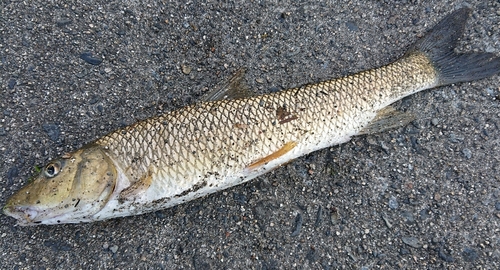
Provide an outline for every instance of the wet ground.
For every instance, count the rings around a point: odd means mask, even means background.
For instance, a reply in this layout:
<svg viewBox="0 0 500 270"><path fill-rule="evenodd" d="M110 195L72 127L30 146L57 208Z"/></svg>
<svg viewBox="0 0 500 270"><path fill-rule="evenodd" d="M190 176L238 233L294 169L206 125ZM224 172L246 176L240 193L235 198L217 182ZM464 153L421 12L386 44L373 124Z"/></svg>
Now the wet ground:
<svg viewBox="0 0 500 270"><path fill-rule="evenodd" d="M0 215L0 261L4 269L104 268L179 269L442 269L500 269L500 84L497 76L489 79L445 87L416 94L396 104L398 108L415 114L418 118L408 126L380 134L354 138L351 142L313 153L246 184L169 209L149 214L89 224L29 227L18 227L12 218ZM235 1L57 1L45 3L34 1L2 1L0 15L0 203L26 183L36 167L120 127L191 103L241 67L246 68L248 84L259 93L276 91L376 67L397 59L413 41L452 10L462 6L461 1L357 1ZM467 1L474 11L458 50L500 52L500 2L493 1Z"/></svg>

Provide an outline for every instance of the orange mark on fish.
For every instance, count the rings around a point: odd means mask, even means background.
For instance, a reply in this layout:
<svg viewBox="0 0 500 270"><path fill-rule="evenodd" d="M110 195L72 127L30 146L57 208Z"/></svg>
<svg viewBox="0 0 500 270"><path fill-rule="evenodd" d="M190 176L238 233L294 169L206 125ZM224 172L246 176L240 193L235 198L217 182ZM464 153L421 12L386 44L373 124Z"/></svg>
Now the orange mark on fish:
<svg viewBox="0 0 500 270"><path fill-rule="evenodd" d="M246 124L240 123L236 123L235 122L234 127L240 129L244 129L248 128L248 125Z"/></svg>
<svg viewBox="0 0 500 270"><path fill-rule="evenodd" d="M247 168L251 170L255 169L270 162L271 161L276 159L284 155L293 149L297 144L297 142L293 141L287 143L282 147L278 150L269 155L258 160L250 164Z"/></svg>

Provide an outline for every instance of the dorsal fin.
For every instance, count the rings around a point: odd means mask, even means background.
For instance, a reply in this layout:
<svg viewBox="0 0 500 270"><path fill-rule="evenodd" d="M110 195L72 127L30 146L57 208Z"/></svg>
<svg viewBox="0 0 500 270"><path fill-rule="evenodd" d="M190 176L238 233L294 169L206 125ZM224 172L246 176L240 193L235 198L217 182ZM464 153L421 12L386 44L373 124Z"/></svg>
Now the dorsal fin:
<svg viewBox="0 0 500 270"><path fill-rule="evenodd" d="M206 94L201 98L201 101L209 101L224 100L242 98L248 97L253 95L249 89L245 82L245 74L246 68L240 68L234 75L227 80L221 83L221 87L217 87Z"/></svg>

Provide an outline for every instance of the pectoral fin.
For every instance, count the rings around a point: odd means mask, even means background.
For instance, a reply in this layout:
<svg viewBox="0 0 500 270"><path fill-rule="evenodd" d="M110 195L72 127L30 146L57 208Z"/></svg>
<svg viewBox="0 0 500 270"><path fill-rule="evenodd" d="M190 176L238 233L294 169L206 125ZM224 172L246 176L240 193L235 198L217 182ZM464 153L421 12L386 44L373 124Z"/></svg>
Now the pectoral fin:
<svg viewBox="0 0 500 270"><path fill-rule="evenodd" d="M131 185L127 188L120 192L119 199L120 200L131 200L135 197L139 195L144 193L151 185L152 181L152 174L151 170L148 170L148 172L136 182Z"/></svg>
<svg viewBox="0 0 500 270"><path fill-rule="evenodd" d="M415 120L415 116L410 113L398 111L391 106L388 106L380 110L379 110L376 116L364 129L360 131L359 135L367 134L371 134L378 133L397 128L402 127Z"/></svg>

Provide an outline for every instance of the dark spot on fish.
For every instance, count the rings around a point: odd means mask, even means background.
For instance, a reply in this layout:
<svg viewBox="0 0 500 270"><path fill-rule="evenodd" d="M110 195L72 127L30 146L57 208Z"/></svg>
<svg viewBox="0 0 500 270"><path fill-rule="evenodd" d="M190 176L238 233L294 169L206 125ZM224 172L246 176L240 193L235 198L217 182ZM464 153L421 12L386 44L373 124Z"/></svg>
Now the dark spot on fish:
<svg viewBox="0 0 500 270"><path fill-rule="evenodd" d="M186 195L192 192L195 192L204 187L207 186L207 182L205 180L195 185L191 188L184 191L180 194L179 195L175 195L175 197L181 197Z"/></svg>
<svg viewBox="0 0 500 270"><path fill-rule="evenodd" d="M171 200L173 198L167 197L165 198L163 198L156 200L153 201L152 204L158 204L167 202Z"/></svg>
<svg viewBox="0 0 500 270"><path fill-rule="evenodd" d="M276 111L276 117L278 120L279 124L283 124L294 120L298 119L298 117L294 115L293 116L290 112L289 113L283 105L282 107L278 107Z"/></svg>

